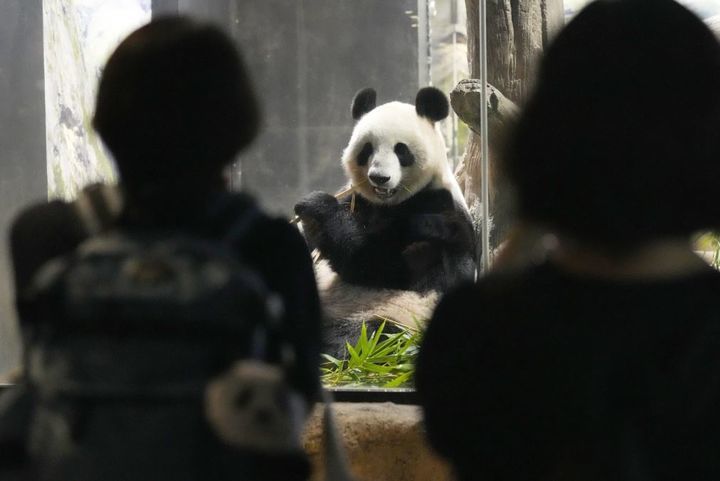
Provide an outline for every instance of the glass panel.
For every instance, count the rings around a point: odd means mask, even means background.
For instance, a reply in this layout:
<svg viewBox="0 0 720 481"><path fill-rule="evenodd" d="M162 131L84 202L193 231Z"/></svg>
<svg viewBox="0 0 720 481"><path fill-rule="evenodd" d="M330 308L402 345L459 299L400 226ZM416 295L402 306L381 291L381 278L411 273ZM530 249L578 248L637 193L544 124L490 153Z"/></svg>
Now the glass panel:
<svg viewBox="0 0 720 481"><path fill-rule="evenodd" d="M233 186L253 193L271 211L290 218L295 203L314 189L334 193L348 184L340 160L355 125L349 106L357 90L370 86L377 91L378 105L395 100L413 104L419 88L432 84L448 94L459 80L469 75L465 2L459 0L66 0L15 0L2 3L0 35L15 39L14 49L0 49L0 79L27 96L16 99L8 124L16 123L32 105L38 115L33 128L47 141L33 152L28 142L19 158L43 159L34 170L17 167L28 178L7 215L30 200L47 194L52 198L72 198L86 184L96 181L114 182L116 174L103 147L90 126L97 80L108 55L125 35L150 19L151 13L185 13L213 21L225 28L241 45L262 101L265 125L260 137L232 169ZM381 354L397 353L393 366L369 366L360 376L340 370L327 373L327 378L394 387L409 385L421 325L430 314L437 296L410 292L410 301L405 300L402 322L378 308L388 291L362 293L362 313L352 317L352 330L328 334L346 357L345 341L360 348L362 336L385 343ZM454 114L437 124L445 139L450 165L460 165L470 131ZM10 339L10 346L0 345L0 372L17 358L17 342L0 329L0 343ZM14 58L30 59L23 77L6 79ZM34 45L33 55L15 56L21 44L27 49ZM381 337L376 331L383 322L377 315L388 317ZM6 312L13 312L7 293ZM23 136L15 136L15 143L22 144ZM6 330L14 324L3 319ZM367 331L362 330L363 321L367 321ZM15 18L25 22L5 21Z"/></svg>
<svg viewBox="0 0 720 481"><path fill-rule="evenodd" d="M353 123L349 107L355 92L365 87L376 88L379 103L391 100L412 101L418 87L418 65L422 62L418 44L418 0L364 0L360 1L308 0L289 2L282 0L256 0L233 2L231 32L245 48L245 55L259 89L265 114L265 129L252 149L242 155L243 187L258 196L268 208L289 215L295 203L304 195L315 190L337 192L347 183L340 164L340 157L352 131Z"/></svg>
<svg viewBox="0 0 720 481"><path fill-rule="evenodd" d="M260 92L265 113L265 129L252 148L243 154L233 177L241 179L242 188L254 194L271 210L289 216L296 202L312 191L339 192L348 182L339 160L354 128L350 105L356 92L369 86L377 90L378 104L396 100L412 103L419 87L427 84L432 73L428 55L441 43L430 41L429 17L437 18L438 6L419 0L371 0L353 1L331 0L263 0L232 2L209 9L204 1L182 0L180 9L219 20L229 13L231 33L244 48L244 53ZM415 323L403 329L388 321L382 332L395 334L391 337L379 332L382 321L376 318L373 293L354 292L362 301L336 318L325 334L329 344L325 352L334 358L324 366L324 380L331 385L367 385L398 387L408 384L418 338ZM385 358L395 356L392 362L378 360L380 353ZM346 319L352 317L351 325L337 323ZM343 360L354 358L352 366ZM364 320L368 322L366 330L361 327ZM345 348L348 341L355 349Z"/></svg>
<svg viewBox="0 0 720 481"><path fill-rule="evenodd" d="M680 0L681 3L688 7L701 17L716 34L720 37L720 0ZM697 252L713 266L720 269L720 232L709 232L697 236L696 245Z"/></svg>
<svg viewBox="0 0 720 481"><path fill-rule="evenodd" d="M90 126L97 80L101 67L122 37L150 18L150 0L9 0L0 3L0 103L5 106L0 143L3 147L0 166L1 190L0 228L5 233L20 208L46 197L72 198L83 185L96 180L113 181L114 173L106 154ZM0 262L0 272L4 272L0 285L0 378L18 364L19 349L10 281L10 267L4 254ZM6 251L4 234L0 249Z"/></svg>
<svg viewBox="0 0 720 481"><path fill-rule="evenodd" d="M521 105L530 91L537 63L542 51L562 25L572 19L591 0L533 0L519 1L502 0L497 2L488 2L488 78L490 87L500 99L496 113L491 106L488 120L491 174L490 179L490 208L494 224L490 234L491 249L496 252L506 239L512 225L512 201L507 188L495 174L499 154L498 149L502 141L504 126L498 119L504 117L506 107L513 105ZM678 0L704 20L716 34L720 34L720 0ZM709 262L720 267L720 237L715 232L698 236L697 248ZM518 249L530 253L530 248L541 232L524 232L525 238L520 240ZM478 0L468 0L468 4L477 5ZM473 56L470 60L479 63L479 57ZM470 39L471 51L474 39L471 35ZM521 263L523 255L521 251L518 256ZM504 104L508 100L513 104Z"/></svg>
<svg viewBox="0 0 720 481"><path fill-rule="evenodd" d="M512 199L507 187L497 175L496 167L506 125L502 120L513 116L508 114L524 102L532 88L533 79L540 56L559 29L585 6L591 0L500 0L496 2L487 2L488 80L491 93L498 97L489 99L488 138L490 157L490 208L493 224L490 234L490 244L492 252L499 252L514 223L512 216ZM720 0L679 0L702 18L716 33L720 33ZM718 237L712 233L699 237L698 247L711 262L717 264L720 257ZM532 231L523 231L513 252L519 262L524 262L523 255L529 255L533 244L541 233ZM478 166L479 152L475 151L474 136L466 161ZM469 40L472 55L476 38L471 34ZM476 51L470 61L479 65L479 57ZM467 0L467 4L477 8L478 0ZM479 69L473 68L473 75L479 75Z"/></svg>
<svg viewBox="0 0 720 481"><path fill-rule="evenodd" d="M494 262L495 258L514 227L513 208L510 190L500 176L499 165L507 132L532 88L538 62L543 50L564 23L563 0L500 0L486 3L487 75L487 140L475 135L471 141L472 148L466 153L466 164L474 166L473 178L484 179L480 167L482 160L480 145L487 141L488 156L489 210L491 222L487 233L490 263ZM480 63L480 39L473 32L469 39L473 77L478 78L481 72ZM475 132L480 132L483 120L479 117L467 119ZM468 0L473 16L478 14L479 0ZM478 81L473 87L473 94L480 100L482 83ZM520 261L515 254L510 260L506 250L502 262Z"/></svg>
<svg viewBox="0 0 720 481"><path fill-rule="evenodd" d="M20 350L15 326L14 305L12 298L11 271L6 255L7 247L6 239L11 220L20 209L30 201L44 196L46 192L44 126L42 4L40 0L5 0L0 3L0 107L0 184L0 248L3 253L0 257L0 318L0 383L7 372L18 365Z"/></svg>
<svg viewBox="0 0 720 481"><path fill-rule="evenodd" d="M355 126L349 107L354 94L362 88L371 87L377 91L378 105L395 100L412 103L419 88L432 83L448 93L456 81L467 73L464 7L461 1L375 0L350 1L332 0L213 2L182 0L180 10L226 22L229 14L229 30L242 46L260 92L265 113L265 128L260 138L250 150L242 155L234 176L244 189L258 196L266 207L285 215L292 214L292 206L311 191L340 192L348 181L339 160ZM419 337L417 328L429 315L436 297L410 293L411 301L404 301L403 316L390 315L386 301L387 293L364 290L353 292L353 305L338 314L331 293L324 297L329 311L338 321L352 319L353 326L334 324L325 335L330 344L326 352L340 361L326 364L326 381L333 384L392 386L410 385L412 360ZM441 125L453 164L461 156L468 130L451 119ZM388 352L397 354L394 364L373 360L366 348L373 345L386 359ZM383 321L376 316L390 317L383 328L385 333L395 331L395 337L379 336L377 330ZM358 365L351 369L342 361L358 350ZM367 321L367 331L362 330L362 321ZM356 349L345 348L345 340ZM325 279L326 271L321 269L320 277Z"/></svg>
<svg viewBox="0 0 720 481"><path fill-rule="evenodd" d="M461 79L469 78L469 71L467 41L467 18L464 0L437 0L432 3L433 7L430 18L431 42L431 76L432 84L444 92L449 94L455 87ZM448 150L448 158L454 170L460 162L467 144L470 131L466 124L459 120L456 113L451 110L451 115L443 124L443 131Z"/></svg>

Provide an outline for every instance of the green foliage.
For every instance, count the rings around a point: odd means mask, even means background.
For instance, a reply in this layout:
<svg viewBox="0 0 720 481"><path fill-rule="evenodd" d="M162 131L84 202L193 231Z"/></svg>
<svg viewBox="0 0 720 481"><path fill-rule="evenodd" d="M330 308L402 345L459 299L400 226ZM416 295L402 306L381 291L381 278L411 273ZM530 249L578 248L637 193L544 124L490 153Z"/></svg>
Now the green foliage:
<svg viewBox="0 0 720 481"><path fill-rule="evenodd" d="M711 265L717 269L720 269L720 238L716 235L712 236L712 241L713 255L711 261Z"/></svg>
<svg viewBox="0 0 720 481"><path fill-rule="evenodd" d="M694 241L696 251L698 251L705 254L704 257L711 265L717 269L720 269L720 233L716 232L707 232L697 237Z"/></svg>
<svg viewBox="0 0 720 481"><path fill-rule="evenodd" d="M413 380L415 363L419 349L421 334L420 329L412 329L398 325L400 331L395 333L384 333L388 320L384 320L378 329L368 336L367 324L363 323L360 335L354 346L346 342L347 354L347 359L340 360L326 354L322 355L326 362L321 367L323 383L329 386L362 387L372 386L388 388L411 387Z"/></svg>

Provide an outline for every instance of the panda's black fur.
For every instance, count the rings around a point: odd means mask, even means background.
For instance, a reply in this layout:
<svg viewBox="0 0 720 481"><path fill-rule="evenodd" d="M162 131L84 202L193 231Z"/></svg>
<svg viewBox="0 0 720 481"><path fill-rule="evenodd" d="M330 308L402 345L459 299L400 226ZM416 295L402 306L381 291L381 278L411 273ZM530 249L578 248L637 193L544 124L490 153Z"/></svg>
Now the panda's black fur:
<svg viewBox="0 0 720 481"><path fill-rule="evenodd" d="M375 288L384 288L425 292L430 290L443 291L463 280L472 280L475 270L473 228L468 214L456 204L449 190L426 187L398 205L372 204L360 196L356 196L354 209L351 213L352 195L338 201L332 196L321 192L312 193L297 204L296 211L303 220L309 244L317 249L344 282Z"/></svg>

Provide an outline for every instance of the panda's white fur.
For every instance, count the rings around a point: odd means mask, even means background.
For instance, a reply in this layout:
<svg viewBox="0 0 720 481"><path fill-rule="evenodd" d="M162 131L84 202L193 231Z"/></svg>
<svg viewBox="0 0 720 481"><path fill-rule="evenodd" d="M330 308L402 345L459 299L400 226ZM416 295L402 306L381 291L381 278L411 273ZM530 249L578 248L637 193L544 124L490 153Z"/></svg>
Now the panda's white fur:
<svg viewBox="0 0 720 481"><path fill-rule="evenodd" d="M398 204L406 200L418 191L429 185L433 188L444 188L450 191L455 201L467 211L467 205L447 159L445 142L438 126L426 118L418 116L415 105L394 101L378 106L360 118L354 129L349 142L343 153L342 162L344 169L354 191L373 203ZM383 187L397 192L389 198L384 198L376 193L373 183L368 178L368 174L379 174L391 178ZM415 157L415 163L410 167L402 167L393 147L399 142L406 144ZM375 149L366 165L360 166L356 160L358 155L367 142L371 142Z"/></svg>
<svg viewBox="0 0 720 481"><path fill-rule="evenodd" d="M326 260L320 260L314 264L319 291L326 315L329 319L340 319L359 323L379 318L390 320L411 329L417 328L419 323L429 319L440 296L436 291L421 293L413 291L390 289L375 289L346 283L333 271ZM354 342L353 338L347 341Z"/></svg>

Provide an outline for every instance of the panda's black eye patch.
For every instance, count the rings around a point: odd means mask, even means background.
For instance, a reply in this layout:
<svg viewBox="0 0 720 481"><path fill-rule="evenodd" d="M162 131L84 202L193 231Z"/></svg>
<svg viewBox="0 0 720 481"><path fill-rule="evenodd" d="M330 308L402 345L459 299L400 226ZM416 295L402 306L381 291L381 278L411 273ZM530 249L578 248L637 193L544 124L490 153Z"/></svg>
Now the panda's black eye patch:
<svg viewBox="0 0 720 481"><path fill-rule="evenodd" d="M414 156L406 144L402 143L397 143L394 147L394 151L398 158L402 167L407 167L411 165L415 162Z"/></svg>
<svg viewBox="0 0 720 481"><path fill-rule="evenodd" d="M357 163L359 166L363 166L367 165L368 161L374 150L373 145L369 142L367 142L360 151L357 156Z"/></svg>

